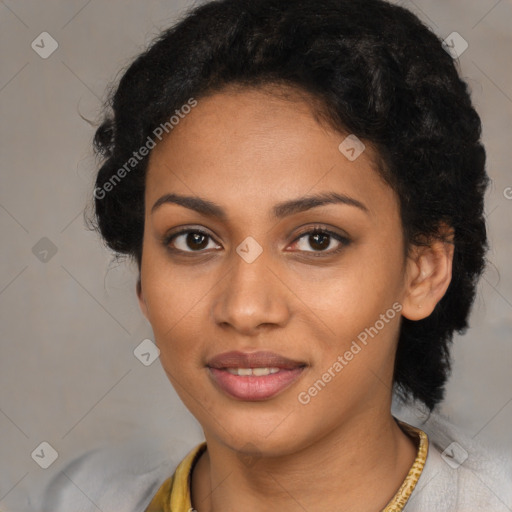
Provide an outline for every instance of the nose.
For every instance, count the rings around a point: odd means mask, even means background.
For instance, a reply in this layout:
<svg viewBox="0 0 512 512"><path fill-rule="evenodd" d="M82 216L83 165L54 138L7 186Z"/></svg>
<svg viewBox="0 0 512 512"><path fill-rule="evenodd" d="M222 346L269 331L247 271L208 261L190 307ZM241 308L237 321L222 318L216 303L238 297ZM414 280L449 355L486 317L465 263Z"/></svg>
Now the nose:
<svg viewBox="0 0 512 512"><path fill-rule="evenodd" d="M212 314L217 325L225 329L230 327L240 334L249 336L258 334L263 328L276 327L284 327L290 318L290 311L287 299L290 293L278 271L271 267L264 251L257 259L249 263L235 252L229 274L221 282L213 303Z"/></svg>

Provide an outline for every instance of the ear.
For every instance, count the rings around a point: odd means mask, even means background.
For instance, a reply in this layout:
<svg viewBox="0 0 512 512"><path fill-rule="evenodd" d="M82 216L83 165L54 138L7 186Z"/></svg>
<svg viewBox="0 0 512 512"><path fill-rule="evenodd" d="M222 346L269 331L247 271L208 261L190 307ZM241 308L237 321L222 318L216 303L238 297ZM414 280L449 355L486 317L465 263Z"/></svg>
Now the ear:
<svg viewBox="0 0 512 512"><path fill-rule="evenodd" d="M148 313L148 307L142 290L140 273L139 275L136 286L136 291L139 303L140 308L145 317L149 320Z"/></svg>
<svg viewBox="0 0 512 512"><path fill-rule="evenodd" d="M424 246L414 246L408 258L407 263L405 289L405 295L402 303L403 307L401 314L408 319L416 321L428 317L433 311L438 302L442 299L450 283L452 275L452 266L454 249L453 236L453 229L442 223L439 232L439 237Z"/></svg>

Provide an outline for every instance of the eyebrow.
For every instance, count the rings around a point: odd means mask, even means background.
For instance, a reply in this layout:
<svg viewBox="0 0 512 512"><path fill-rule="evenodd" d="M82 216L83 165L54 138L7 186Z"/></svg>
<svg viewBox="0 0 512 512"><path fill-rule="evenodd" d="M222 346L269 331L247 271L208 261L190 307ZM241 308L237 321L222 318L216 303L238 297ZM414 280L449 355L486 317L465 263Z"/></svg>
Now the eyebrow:
<svg viewBox="0 0 512 512"><path fill-rule="evenodd" d="M273 217L279 219L297 213L328 204L342 204L355 207L369 214L369 209L360 201L345 195L333 192L326 192L318 194L306 196L299 198L286 201L279 203L273 207ZM227 220L227 213L221 206L213 202L199 197L191 196L187 196L171 193L162 196L155 202L151 209L151 214L164 204L177 204L209 217L216 217L223 221Z"/></svg>

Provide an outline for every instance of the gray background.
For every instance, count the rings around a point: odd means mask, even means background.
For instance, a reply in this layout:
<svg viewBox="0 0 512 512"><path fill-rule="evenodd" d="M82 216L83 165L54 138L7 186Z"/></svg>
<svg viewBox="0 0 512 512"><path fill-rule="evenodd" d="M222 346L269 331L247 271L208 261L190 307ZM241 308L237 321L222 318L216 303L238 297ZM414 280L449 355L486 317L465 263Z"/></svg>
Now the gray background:
<svg viewBox="0 0 512 512"><path fill-rule="evenodd" d="M93 129L81 116L97 123L108 84L116 80L119 72L162 29L170 25L191 2L172 0L67 0L0 0L0 91L1 131L0 228L2 236L0 266L0 510L24 510L25 495L61 470L67 460L92 447L138 436L154 437L183 455L202 438L200 428L177 398L157 360L146 368L132 352L143 339L152 337L151 328L139 311L135 293L135 270L127 264L114 263L94 232L86 231L81 214L91 192L96 161L90 152ZM489 268L481 281L468 334L456 338L453 351L455 366L442 410L479 441L512 451L512 398L512 273L510 265L512 245L512 177L509 166L512 159L512 107L511 52L512 2L508 0L409 0L400 2L417 14L443 39L456 30L470 45L458 60L462 76L469 82L474 103L482 118L492 186L486 198L491 247ZM30 454L45 440L58 452L58 459L46 470L39 467ZM31 42L46 30L60 45L51 56L44 60L31 47Z"/></svg>

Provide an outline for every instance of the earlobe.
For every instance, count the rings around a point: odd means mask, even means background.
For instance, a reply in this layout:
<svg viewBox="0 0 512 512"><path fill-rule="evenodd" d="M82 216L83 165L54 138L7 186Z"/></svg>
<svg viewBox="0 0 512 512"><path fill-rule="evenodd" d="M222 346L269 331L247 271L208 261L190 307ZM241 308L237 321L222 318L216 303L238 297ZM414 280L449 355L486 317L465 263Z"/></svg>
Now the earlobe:
<svg viewBox="0 0 512 512"><path fill-rule="evenodd" d="M142 289L140 275L139 277L136 286L136 291L139 303L139 306L144 316L149 320L148 313L148 308Z"/></svg>
<svg viewBox="0 0 512 512"><path fill-rule="evenodd" d="M453 232L448 240L438 239L425 246L415 246L407 262L406 283L406 291L403 303L402 315L411 320L418 320L428 317L433 311L438 302L442 299L450 283L452 275L452 265L454 249L453 238Z"/></svg>

